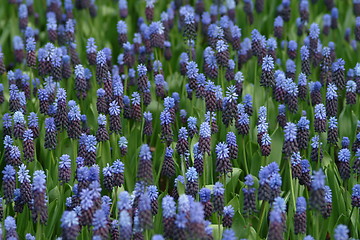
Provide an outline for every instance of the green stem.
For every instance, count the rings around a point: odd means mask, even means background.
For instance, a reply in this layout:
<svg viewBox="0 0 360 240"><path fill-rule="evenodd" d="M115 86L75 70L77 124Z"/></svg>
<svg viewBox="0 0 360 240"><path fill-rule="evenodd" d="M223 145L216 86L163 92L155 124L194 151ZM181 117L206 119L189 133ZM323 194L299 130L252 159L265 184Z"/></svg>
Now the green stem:
<svg viewBox="0 0 360 240"><path fill-rule="evenodd" d="M246 154L245 149L246 149L245 146L245 139L244 141L245 136L243 136L242 139L243 151L244 163L245 167L246 175L250 173L249 172L247 164Z"/></svg>

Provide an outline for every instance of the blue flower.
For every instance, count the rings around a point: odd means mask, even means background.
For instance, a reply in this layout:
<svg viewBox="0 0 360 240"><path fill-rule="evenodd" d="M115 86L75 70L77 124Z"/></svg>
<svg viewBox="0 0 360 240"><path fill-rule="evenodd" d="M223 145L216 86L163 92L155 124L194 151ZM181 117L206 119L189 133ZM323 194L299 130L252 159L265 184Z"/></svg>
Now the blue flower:
<svg viewBox="0 0 360 240"><path fill-rule="evenodd" d="M302 116L299 120L297 124L297 127L300 129L304 129L309 130L309 126L310 122L306 117L307 116Z"/></svg>
<svg viewBox="0 0 360 240"><path fill-rule="evenodd" d="M256 29L253 29L251 33L252 40L255 41L260 41L262 36L261 36L260 32Z"/></svg>
<svg viewBox="0 0 360 240"><path fill-rule="evenodd" d="M311 39L317 39L319 37L320 31L319 25L316 23L312 23L310 26L309 31L310 31L309 35Z"/></svg>
<svg viewBox="0 0 360 240"><path fill-rule="evenodd" d="M58 159L60 159L59 166L59 168L66 168L70 169L71 167L71 160L69 155L65 154L64 154Z"/></svg>
<svg viewBox="0 0 360 240"><path fill-rule="evenodd" d="M148 192L144 192L146 193L142 193L139 200L139 204L138 207L139 211L144 211L151 210L151 204L149 194Z"/></svg>
<svg viewBox="0 0 360 240"><path fill-rule="evenodd" d="M346 91L348 92L352 92L354 93L356 92L357 84L352 80L348 80L350 81L347 81L346 87Z"/></svg>
<svg viewBox="0 0 360 240"><path fill-rule="evenodd" d="M162 200L162 210L163 210L162 214L164 218L171 218L175 216L176 212L176 207L175 202L172 196L166 195Z"/></svg>
<svg viewBox="0 0 360 240"><path fill-rule="evenodd" d="M137 92L133 92L131 96L132 96L132 97L131 101L133 105L140 105L141 99L140 94Z"/></svg>
<svg viewBox="0 0 360 240"><path fill-rule="evenodd" d="M274 21L274 27L283 27L284 22L282 17L281 16L277 16Z"/></svg>
<svg viewBox="0 0 360 240"><path fill-rule="evenodd" d="M196 182L198 178L198 174L195 168L194 167L190 167L187 171L186 173L186 177L187 181L192 182Z"/></svg>
<svg viewBox="0 0 360 240"><path fill-rule="evenodd" d="M92 226L93 224L93 230L95 231L99 229L106 228L108 223L107 218L104 211L101 209L99 209L94 213L93 220Z"/></svg>
<svg viewBox="0 0 360 240"><path fill-rule="evenodd" d="M310 54L309 49L308 47L304 45L304 47L303 45L300 49L301 60L303 61L309 59Z"/></svg>
<svg viewBox="0 0 360 240"><path fill-rule="evenodd" d="M2 170L3 176L3 180L4 182L11 181L15 181L15 176L16 172L13 166L11 165L6 165L4 168L3 172Z"/></svg>
<svg viewBox="0 0 360 240"><path fill-rule="evenodd" d="M96 148L97 142L96 137L92 135L87 135L85 142L86 150L88 152L96 152Z"/></svg>
<svg viewBox="0 0 360 240"><path fill-rule="evenodd" d="M326 99L328 100L332 100L337 98L338 97L337 92L337 88L335 84L331 83L329 83L328 86L326 95Z"/></svg>
<svg viewBox="0 0 360 240"><path fill-rule="evenodd" d="M18 111L16 111L13 116L14 123L17 124L26 124L24 116L22 112Z"/></svg>
<svg viewBox="0 0 360 240"><path fill-rule="evenodd" d="M128 146L128 142L126 138L127 137L122 136L122 138L121 136L118 142L119 147L122 148L126 148Z"/></svg>
<svg viewBox="0 0 360 240"><path fill-rule="evenodd" d="M140 149L139 156L139 157L141 160L150 161L152 160L152 157L150 149L148 145L147 144L143 144Z"/></svg>
<svg viewBox="0 0 360 240"><path fill-rule="evenodd" d="M228 49L228 44L223 40L218 40L216 43L216 51L221 53L222 52L227 51Z"/></svg>
<svg viewBox="0 0 360 240"><path fill-rule="evenodd" d="M360 184L355 184L352 189L352 197L354 197L359 198L360 196Z"/></svg>
<svg viewBox="0 0 360 240"><path fill-rule="evenodd" d="M295 73L296 71L296 65L294 61L290 59L289 58L286 62L286 71L291 73Z"/></svg>
<svg viewBox="0 0 360 240"><path fill-rule="evenodd" d="M297 132L297 128L295 124L290 122L288 122L285 127L284 130L284 135L285 141L295 141L296 139Z"/></svg>
<svg viewBox="0 0 360 240"><path fill-rule="evenodd" d="M218 182L217 181L213 187L213 192L214 196L220 196L224 195L225 190L222 183Z"/></svg>
<svg viewBox="0 0 360 240"><path fill-rule="evenodd" d="M331 23L331 16L328 14L324 14L323 19L323 25L329 27L330 27Z"/></svg>
<svg viewBox="0 0 360 240"><path fill-rule="evenodd" d="M332 192L329 186L325 186L324 189L325 195L324 199L325 197L325 202L328 203L332 203Z"/></svg>
<svg viewBox="0 0 360 240"><path fill-rule="evenodd" d="M47 132L54 132L56 131L56 127L55 123L54 118L50 117L52 118L46 118L45 121L45 128Z"/></svg>
<svg viewBox="0 0 360 240"><path fill-rule="evenodd" d="M306 199L303 197L298 197L296 203L296 212L301 214L302 213L306 212Z"/></svg>
<svg viewBox="0 0 360 240"><path fill-rule="evenodd" d="M311 147L314 148L320 148L318 147L322 145L322 142L320 142L319 135L315 135L311 140Z"/></svg>
<svg viewBox="0 0 360 240"><path fill-rule="evenodd" d="M33 178L33 182L32 186L33 190L41 192L44 192L46 189L46 176L44 171L42 170L38 170L34 172Z"/></svg>
<svg viewBox="0 0 360 240"><path fill-rule="evenodd" d="M26 50L27 52L34 51L35 51L36 47L36 43L34 37L30 37L26 39Z"/></svg>
<svg viewBox="0 0 360 240"><path fill-rule="evenodd" d="M61 227L65 229L67 228L71 228L71 227L79 225L79 220L77 215L75 211L64 211L64 212L61 218Z"/></svg>
<svg viewBox="0 0 360 240"><path fill-rule="evenodd" d="M230 229L225 229L222 236L222 240L236 240L237 238L235 234L234 230Z"/></svg>
<svg viewBox="0 0 360 240"><path fill-rule="evenodd" d="M230 206L225 206L223 212L224 216L229 216L231 218L233 217L235 213L234 209L232 205L228 205Z"/></svg>
<svg viewBox="0 0 360 240"><path fill-rule="evenodd" d="M349 149L345 148L343 149L341 149L338 153L338 160L341 162L349 162L351 157L351 153Z"/></svg>
<svg viewBox="0 0 360 240"><path fill-rule="evenodd" d="M330 117L329 122L329 128L332 129L336 129L338 124L336 117Z"/></svg>
<svg viewBox="0 0 360 240"><path fill-rule="evenodd" d="M23 42L21 37L17 36L16 35L13 39L13 44L14 50L23 50L24 47Z"/></svg>
<svg viewBox="0 0 360 240"><path fill-rule="evenodd" d="M326 110L324 104L320 103L321 104L317 104L315 107L315 111L314 109L315 113L314 116L315 118L323 120L326 119Z"/></svg>
<svg viewBox="0 0 360 240"><path fill-rule="evenodd" d="M180 213L176 215L175 223L177 228L184 229L186 228L187 222L188 221L186 215L186 213L184 212L180 212Z"/></svg>
<svg viewBox="0 0 360 240"><path fill-rule="evenodd" d="M262 137L261 140L261 145L263 146L267 146L271 145L271 139L270 135L266 132L265 132Z"/></svg>
<svg viewBox="0 0 360 240"><path fill-rule="evenodd" d="M116 116L120 115L120 107L117 101L115 100L111 102L109 107L109 111L110 115Z"/></svg>
<svg viewBox="0 0 360 240"><path fill-rule="evenodd" d="M334 231L334 239L337 240L348 240L349 238L349 230L347 226L342 224L341 224L337 226Z"/></svg>
<svg viewBox="0 0 360 240"><path fill-rule="evenodd" d="M189 78L193 78L195 79L197 77L198 73L199 69L198 71L198 66L196 62L192 61L190 61L189 63L188 61L187 68L187 77Z"/></svg>
<svg viewBox="0 0 360 240"><path fill-rule="evenodd" d="M103 126L107 125L106 124L106 116L102 114L99 114L97 121L98 121L98 125Z"/></svg>
<svg viewBox="0 0 360 240"><path fill-rule="evenodd" d="M281 223L282 221L282 215L280 211L278 210L272 210L270 213L270 222L273 223Z"/></svg>
<svg viewBox="0 0 360 240"><path fill-rule="evenodd" d="M118 198L117 207L119 211L126 210L128 210L132 208L131 197L127 191L124 191L119 193Z"/></svg>
<svg viewBox="0 0 360 240"><path fill-rule="evenodd" d="M6 231L9 232L16 232L16 228L17 228L15 219L11 216L7 216L4 222L4 226Z"/></svg>
<svg viewBox="0 0 360 240"><path fill-rule="evenodd" d="M156 186L155 185L151 185L147 187L147 189L148 195L151 200L152 201L156 201L158 197L158 190Z"/></svg>
<svg viewBox="0 0 360 240"><path fill-rule="evenodd" d="M187 63L189 60L188 54L185 52L184 52L180 54L180 61L178 62L183 63ZM196 67L197 69L197 66ZM187 68L188 70L188 67Z"/></svg>
<svg viewBox="0 0 360 240"><path fill-rule="evenodd" d="M296 42L297 41L291 40L288 42L288 49L292 51L296 51L298 46Z"/></svg>
<svg viewBox="0 0 360 240"><path fill-rule="evenodd" d="M311 186L314 191L315 189L315 191L320 189L324 189L325 185L325 180L326 176L324 174L322 169L318 170L320 171L313 171Z"/></svg>
<svg viewBox="0 0 360 240"><path fill-rule="evenodd" d="M27 169L25 164L21 164L21 167L20 165L19 170L17 174L18 174L18 179L20 183L29 182L30 182L30 179L29 170Z"/></svg>
<svg viewBox="0 0 360 240"><path fill-rule="evenodd" d="M338 19L339 15L338 8L334 7L331 9L331 17L337 19Z"/></svg>
<svg viewBox="0 0 360 240"><path fill-rule="evenodd" d="M103 65L107 64L106 55L104 50L101 50L97 52L96 60L97 64L97 65L101 66L105 66Z"/></svg>
<svg viewBox="0 0 360 240"><path fill-rule="evenodd" d="M263 59L262 68L263 71L267 71L269 72L273 70L274 68L274 64L273 59L270 55L266 55Z"/></svg>
<svg viewBox="0 0 360 240"><path fill-rule="evenodd" d="M178 138L181 139L187 139L188 137L188 133L186 128L185 127L181 127L179 130Z"/></svg>

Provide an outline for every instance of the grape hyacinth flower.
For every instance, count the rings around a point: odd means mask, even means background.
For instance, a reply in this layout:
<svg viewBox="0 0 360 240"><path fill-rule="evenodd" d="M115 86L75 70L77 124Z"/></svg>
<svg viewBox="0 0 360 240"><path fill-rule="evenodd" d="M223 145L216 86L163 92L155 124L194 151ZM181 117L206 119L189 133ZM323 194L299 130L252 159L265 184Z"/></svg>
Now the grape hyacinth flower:
<svg viewBox="0 0 360 240"><path fill-rule="evenodd" d="M107 124L106 117L106 116L102 114L99 114L98 119L98 125L99 125L98 129L96 133L96 138L98 142L104 142L110 139L109 138L108 132L106 128L106 122Z"/></svg>
<svg viewBox="0 0 360 240"><path fill-rule="evenodd" d="M33 138L37 138L39 136L39 132L38 119L37 114L33 112L31 112L28 116L28 128L32 131L33 135Z"/></svg>
<svg viewBox="0 0 360 240"><path fill-rule="evenodd" d="M330 117L328 127L328 135L327 142L330 144L336 144L338 141L338 123L336 117Z"/></svg>
<svg viewBox="0 0 360 240"><path fill-rule="evenodd" d="M301 157L300 152L294 152L291 156L291 163L292 177L295 178L300 178L302 174L301 169L302 171L301 162Z"/></svg>
<svg viewBox="0 0 360 240"><path fill-rule="evenodd" d="M229 206L225 206L223 212L223 216L222 223L223 227L231 228L233 221L234 213L235 215L234 209L230 204Z"/></svg>
<svg viewBox="0 0 360 240"><path fill-rule="evenodd" d="M311 102L314 107L316 105L322 103L321 89L321 83L317 81L318 82L311 82L309 83L310 89Z"/></svg>
<svg viewBox="0 0 360 240"><path fill-rule="evenodd" d="M5 199L7 204L12 202L14 197L14 191L16 187L16 180L15 178L16 172L13 166L11 165L6 165L4 168L3 172L2 170L3 176L3 189L4 199Z"/></svg>
<svg viewBox="0 0 360 240"><path fill-rule="evenodd" d="M103 209L99 209L95 211L92 222L93 229L93 236L100 236L100 239L107 239L109 234L109 231L108 220Z"/></svg>
<svg viewBox="0 0 360 240"><path fill-rule="evenodd" d="M320 31L318 24L314 23L313 22L310 26L309 30L310 46L311 54L313 58L314 56L314 55L318 48L318 43Z"/></svg>
<svg viewBox="0 0 360 240"><path fill-rule="evenodd" d="M105 99L105 90L103 88L99 88L97 91L97 102L96 104L98 113L100 113L104 114L108 113L108 106Z"/></svg>
<svg viewBox="0 0 360 240"><path fill-rule="evenodd" d="M151 200L148 192L145 192L141 194L139 201L138 209L139 211L139 216L140 226L144 229L151 229L153 226L152 216L151 207Z"/></svg>
<svg viewBox="0 0 360 240"><path fill-rule="evenodd" d="M59 164L59 168L58 172L59 180L62 184L66 183L70 181L71 173L71 160L69 155L65 154L58 159L60 159Z"/></svg>
<svg viewBox="0 0 360 240"><path fill-rule="evenodd" d="M48 217L46 189L46 176L43 170L38 170L34 172L33 179L32 189L33 199L32 213L34 222L35 222L39 219L41 224L45 224L47 221Z"/></svg>
<svg viewBox="0 0 360 240"><path fill-rule="evenodd" d="M121 111L120 112L120 107L117 101L115 100L109 104L110 123L110 129L111 133L115 133L120 134L122 131L121 119L120 115Z"/></svg>
<svg viewBox="0 0 360 240"><path fill-rule="evenodd" d="M274 62L272 57L268 55L266 55L263 59L262 67L262 71L260 83L260 86L268 87L272 87L275 85L274 74Z"/></svg>
<svg viewBox="0 0 360 240"><path fill-rule="evenodd" d="M315 105L314 124L315 132L321 133L326 131L326 110L323 104L322 103Z"/></svg>
<svg viewBox="0 0 360 240"><path fill-rule="evenodd" d="M195 197L198 192L198 174L195 168L193 167L191 167L187 170L186 175L186 194Z"/></svg>
<svg viewBox="0 0 360 240"><path fill-rule="evenodd" d="M33 140L33 134L31 129L28 129L24 131L23 138L23 147L24 159L30 162L34 160L34 155L35 151L34 150L35 148ZM11 149L10 156L10 158L13 159L13 157L11 157L14 153ZM20 162L20 159L19 160Z"/></svg>
<svg viewBox="0 0 360 240"><path fill-rule="evenodd" d="M164 228L164 237L169 237L173 236L173 233L175 225L176 207L174 199L171 196L167 195L162 200L162 207L163 211L162 212L162 217L163 217L162 221Z"/></svg>
<svg viewBox="0 0 360 240"><path fill-rule="evenodd" d="M195 137L193 136L198 133L198 130L196 125L197 123L197 118L195 117L189 117L187 120L188 125L188 129L189 137L191 138Z"/></svg>
<svg viewBox="0 0 360 240"><path fill-rule="evenodd" d="M175 174L175 165L173 157L173 153L174 151L171 147L167 147L165 150L164 163L163 161L162 170L162 175L163 175L169 178L173 177Z"/></svg>
<svg viewBox="0 0 360 240"><path fill-rule="evenodd" d="M65 239L71 240L75 240L77 237L80 231L79 220L77 213L74 211L64 211L64 213L62 215L61 219L62 237Z"/></svg>
<svg viewBox="0 0 360 240"><path fill-rule="evenodd" d="M325 179L326 177L323 172L321 168L319 171L313 171L312 179L311 183L310 200L310 206L314 209L322 211L321 210L321 209L325 203Z"/></svg>
<svg viewBox="0 0 360 240"><path fill-rule="evenodd" d="M253 2L250 0L244 0L244 12L246 13L247 17L247 19L250 25L252 25L254 20L253 11Z"/></svg>
<svg viewBox="0 0 360 240"><path fill-rule="evenodd" d="M35 54L36 47L36 43L34 38L32 37L30 37L26 39L26 62L28 67L35 67L36 65L36 52Z"/></svg>
<svg viewBox="0 0 360 240"><path fill-rule="evenodd" d="M87 91L88 86L87 82L85 78L85 68L80 64L75 66L75 89L77 92L77 97L80 99L85 99L87 95L86 91Z"/></svg>
<svg viewBox="0 0 360 240"><path fill-rule="evenodd" d="M18 178L20 183L20 192L21 200L23 204L30 204L32 200L31 184L30 179L29 171L23 163L19 168L18 174Z"/></svg>
<svg viewBox="0 0 360 240"><path fill-rule="evenodd" d="M334 233L334 239L337 240L348 240L349 238L349 230L347 226L342 224L340 224L335 228Z"/></svg>
<svg viewBox="0 0 360 240"><path fill-rule="evenodd" d="M213 212L213 206L210 200L211 200L211 190L207 188L203 187L205 188L200 189L199 194L200 201L203 206L204 210L205 219L209 219L211 216Z"/></svg>
<svg viewBox="0 0 360 240"><path fill-rule="evenodd" d="M214 212L218 213L219 217L220 216L223 214L224 204L224 194L225 190L222 183L218 182L216 182L213 188L213 200Z"/></svg>
<svg viewBox="0 0 360 240"><path fill-rule="evenodd" d="M350 80L346 83L346 104L348 104L352 105L356 104L356 93L357 85L354 81Z"/></svg>
<svg viewBox="0 0 360 240"><path fill-rule="evenodd" d="M288 43L287 50L288 55L290 59L294 60L296 58L297 54L297 50L298 46L296 41L292 40L291 39Z"/></svg>
<svg viewBox="0 0 360 240"><path fill-rule="evenodd" d="M173 133L171 125L174 121L174 120L171 114L171 109L166 109L162 111L160 115L161 134L161 140L169 146L172 143L173 139Z"/></svg>
<svg viewBox="0 0 360 240"><path fill-rule="evenodd" d="M147 144L143 144L140 149L139 156L139 161L138 172L137 176L139 180L143 181L149 184L152 184L153 182L152 162L152 155L149 147Z"/></svg>
<svg viewBox="0 0 360 240"><path fill-rule="evenodd" d="M324 205L322 206L321 211L322 216L326 219L326 218L330 217L332 210L332 192L329 186L325 186L324 189L325 193L324 200Z"/></svg>
<svg viewBox="0 0 360 240"><path fill-rule="evenodd" d="M122 162L118 159L116 159L113 163L110 170L111 170L113 177L113 186L116 187L121 187L124 183L124 163Z"/></svg>
<svg viewBox="0 0 360 240"><path fill-rule="evenodd" d="M301 64L301 72L308 76L311 74L310 67L310 52L309 48L305 45L300 48Z"/></svg>
<svg viewBox="0 0 360 240"><path fill-rule="evenodd" d="M227 88L226 97L224 100L223 105L223 109L222 122L227 126L232 124L234 118L235 120L236 118L237 107L236 109L237 102L237 99L238 95L236 94L236 90L235 86L232 85Z"/></svg>
<svg viewBox="0 0 360 240"><path fill-rule="evenodd" d="M306 116L306 112L303 112L303 115L299 120L297 124L297 139L298 145L300 150L305 149L307 149L308 145L309 137L310 133L309 132L310 126L309 128L310 122Z"/></svg>
<svg viewBox="0 0 360 240"><path fill-rule="evenodd" d="M4 136L9 135L7 136L12 136L13 131L12 128L12 117L9 113L5 113L2 118L3 132Z"/></svg>
<svg viewBox="0 0 360 240"><path fill-rule="evenodd" d="M24 46L22 38L19 36L14 36L13 41L13 48L14 52L15 60L17 63L21 63L23 61L24 57Z"/></svg>
<svg viewBox="0 0 360 240"><path fill-rule="evenodd" d="M68 113L68 117L69 123L67 129L68 136L72 139L78 139L80 136L82 132L81 125L81 116L79 107L74 101L74 105L70 106L70 109ZM71 102L70 100L69 103Z"/></svg>
<svg viewBox="0 0 360 240"><path fill-rule="evenodd" d="M342 90L343 89L345 88L345 69L344 64L345 66L345 62L342 58L338 59L332 65L332 78L337 87Z"/></svg>
<svg viewBox="0 0 360 240"><path fill-rule="evenodd" d="M341 178L345 180L349 178L350 176L350 162L351 154L349 149L345 148L346 149L341 149L338 153L338 158L339 162L338 163L338 167Z"/></svg>
<svg viewBox="0 0 360 240"><path fill-rule="evenodd" d="M282 17L281 16L277 16L274 21L274 36L279 39L281 39L282 38L283 28L284 21Z"/></svg>
<svg viewBox="0 0 360 240"><path fill-rule="evenodd" d="M236 136L233 132L228 132L226 136L226 143L229 149L229 153L230 159L235 160L238 158L238 147L237 143Z"/></svg>
<svg viewBox="0 0 360 240"><path fill-rule="evenodd" d="M132 235L132 219L130 216L129 212L125 210L123 210L120 212L119 229L119 235L122 236L121 239L128 240L130 240Z"/></svg>
<svg viewBox="0 0 360 240"><path fill-rule="evenodd" d="M286 109L285 105L281 104L278 107L278 111L277 120L280 126L280 127L284 128L287 122L286 117Z"/></svg>
<svg viewBox="0 0 360 240"><path fill-rule="evenodd" d="M244 185L247 186L242 189L244 196L244 207L243 209L246 216L250 215L254 212L256 211L256 205L255 192L255 188L253 188L254 183L254 179L252 175L248 174L245 178Z"/></svg>
<svg viewBox="0 0 360 240"><path fill-rule="evenodd" d="M359 209L360 205L360 184L355 184L352 189L352 197L351 195L352 205L354 207L358 207Z"/></svg>
<svg viewBox="0 0 360 240"><path fill-rule="evenodd" d="M266 237L270 240L281 239L283 239L283 233L285 229L284 229L282 221L282 215L281 211L277 209L272 209L274 210L271 210L269 218L270 222L269 226L268 237Z"/></svg>
<svg viewBox="0 0 360 240"><path fill-rule="evenodd" d="M142 114L141 113L141 108L140 104L141 100L140 95L138 92L133 92L132 95L131 104L132 102L131 114L131 118L135 120L136 121L140 121L141 119Z"/></svg>
<svg viewBox="0 0 360 240"><path fill-rule="evenodd" d="M304 100L306 99L307 94L308 90L307 83L307 77L304 73L300 73L298 77L298 95L299 99Z"/></svg>
<svg viewBox="0 0 360 240"><path fill-rule="evenodd" d="M188 133L186 128L184 127L183 127L179 129L178 140L176 145L176 149L179 155L184 155L188 150L189 152L189 144L187 138L188 140Z"/></svg>
<svg viewBox="0 0 360 240"><path fill-rule="evenodd" d="M16 231L16 227L17 228L15 219L11 216L7 216L4 222L4 227L6 231L6 235L5 238L8 239L18 239L18 235Z"/></svg>
<svg viewBox="0 0 360 240"><path fill-rule="evenodd" d="M50 117L52 118L46 118L45 121L45 141L44 146L46 149L53 150L56 148L57 142L57 134L56 127L55 123L54 118Z"/></svg>
<svg viewBox="0 0 360 240"><path fill-rule="evenodd" d="M107 163L106 167L104 167L102 171L103 173L103 182L105 189L106 189L111 192L114 184L114 182L112 170L112 166L109 165L109 163Z"/></svg>
<svg viewBox="0 0 360 240"><path fill-rule="evenodd" d="M148 195L151 201L151 209L152 215L156 215L158 211L158 190L156 186L155 185L151 185L147 187L147 189Z"/></svg>
<svg viewBox="0 0 360 240"><path fill-rule="evenodd" d="M314 161L321 161L323 157L322 144L319 139L319 135L315 135L311 140L311 160Z"/></svg>
<svg viewBox="0 0 360 240"><path fill-rule="evenodd" d="M87 59L90 65L96 65L97 53L97 48L96 43L94 38L89 38L87 41L86 49Z"/></svg>
<svg viewBox="0 0 360 240"><path fill-rule="evenodd" d="M98 84L101 84L103 80L103 79L107 77L108 70L108 66L106 58L106 55L104 50L101 50L97 52L96 61L96 79Z"/></svg>
<svg viewBox="0 0 360 240"><path fill-rule="evenodd" d="M329 117L333 117L337 115L338 109L338 99L337 88L335 84L329 82L326 95L326 115Z"/></svg>
<svg viewBox="0 0 360 240"><path fill-rule="evenodd" d="M216 59L219 66L226 67L228 63L230 55L228 48L228 44L223 40L218 40L216 43Z"/></svg>
<svg viewBox="0 0 360 240"><path fill-rule="evenodd" d="M289 156L293 153L298 151L297 132L297 127L294 123L288 122L285 127L284 130L284 138L285 138L283 146L283 153L287 155L285 156Z"/></svg>
<svg viewBox="0 0 360 240"><path fill-rule="evenodd" d="M16 111L13 116L14 123L14 127L13 132L15 140L16 139L23 139L23 135L24 135L26 121L25 120L23 113L19 111Z"/></svg>
<svg viewBox="0 0 360 240"><path fill-rule="evenodd" d="M226 174L232 171L232 166L230 160L230 156L229 154L230 152L227 144L223 142L221 142L216 145L216 153L217 157L216 162L216 171L220 173L220 175L225 174Z"/></svg>
<svg viewBox="0 0 360 240"><path fill-rule="evenodd" d="M296 203L296 210L294 218L294 230L296 235L298 234L302 234L306 233L306 225L307 221L306 210L306 199L303 197L298 197Z"/></svg>
<svg viewBox="0 0 360 240"><path fill-rule="evenodd" d="M87 135L84 142L85 146L85 159L84 164L87 166L91 166L95 164L96 162L96 146L97 144L96 137L92 135Z"/></svg>

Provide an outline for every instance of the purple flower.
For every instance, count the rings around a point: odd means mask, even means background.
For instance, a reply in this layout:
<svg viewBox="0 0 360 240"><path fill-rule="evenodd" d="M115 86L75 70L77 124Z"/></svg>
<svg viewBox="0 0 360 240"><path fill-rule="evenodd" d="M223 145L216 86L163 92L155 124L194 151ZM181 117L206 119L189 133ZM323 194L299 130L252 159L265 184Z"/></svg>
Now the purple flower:
<svg viewBox="0 0 360 240"><path fill-rule="evenodd" d="M341 224L337 226L334 231L334 239L337 240L348 240L349 238L349 230L347 226L345 225Z"/></svg>
<svg viewBox="0 0 360 240"><path fill-rule="evenodd" d="M311 186L315 191L320 189L324 189L325 185L325 179L326 177L323 172L321 168L319 171L313 171Z"/></svg>
<svg viewBox="0 0 360 240"><path fill-rule="evenodd" d="M309 35L311 39L317 39L319 37L320 31L319 25L316 23L312 23L310 26L309 31L310 31Z"/></svg>
<svg viewBox="0 0 360 240"><path fill-rule="evenodd" d="M284 133L285 141L294 141L296 140L297 128L295 124L290 122L288 122L285 127L284 129Z"/></svg>

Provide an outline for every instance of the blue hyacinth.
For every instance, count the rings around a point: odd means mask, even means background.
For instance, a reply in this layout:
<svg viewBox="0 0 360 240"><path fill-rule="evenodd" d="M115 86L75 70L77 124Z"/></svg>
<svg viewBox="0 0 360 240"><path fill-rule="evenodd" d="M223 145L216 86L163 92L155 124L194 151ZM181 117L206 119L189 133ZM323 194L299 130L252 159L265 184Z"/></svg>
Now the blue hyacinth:
<svg viewBox="0 0 360 240"><path fill-rule="evenodd" d="M317 104L315 107L314 113L314 117L317 119L321 119L322 120L326 119L326 110L324 104Z"/></svg>
<svg viewBox="0 0 360 240"><path fill-rule="evenodd" d="M322 169L321 169L317 171L313 171L312 179L311 184L312 189L316 191L317 190L324 189L325 185L325 180L326 176L324 174Z"/></svg>
<svg viewBox="0 0 360 240"><path fill-rule="evenodd" d="M328 86L326 94L326 99L329 100L337 99L338 95L337 94L337 88L335 84L331 83L329 83Z"/></svg>
<svg viewBox="0 0 360 240"><path fill-rule="evenodd" d="M171 218L175 216L176 214L176 205L174 200L172 196L166 195L162 200L162 208L163 212L162 213L164 218Z"/></svg>
<svg viewBox="0 0 360 240"><path fill-rule="evenodd" d="M349 149L345 148L343 149L341 149L338 153L338 160L341 162L349 162L351 157L351 153Z"/></svg>
<svg viewBox="0 0 360 240"><path fill-rule="evenodd" d="M317 39L319 37L320 31L319 25L315 23L312 23L310 26L309 31L310 31L309 35L311 39Z"/></svg>
<svg viewBox="0 0 360 240"><path fill-rule="evenodd" d="M295 124L290 122L288 122L285 127L284 129L284 133L285 141L295 141L296 139L297 132L297 128Z"/></svg>
<svg viewBox="0 0 360 240"><path fill-rule="evenodd" d="M301 214L302 213L306 212L306 199L303 197L298 197L296 203L296 212Z"/></svg>
<svg viewBox="0 0 360 240"><path fill-rule="evenodd" d="M334 239L337 240L348 240L349 238L349 230L347 226L345 225L341 224L337 226L334 231Z"/></svg>
<svg viewBox="0 0 360 240"><path fill-rule="evenodd" d="M269 72L273 70L274 68L274 62L272 57L268 55L267 55L263 58L262 69L264 71L269 71Z"/></svg>

